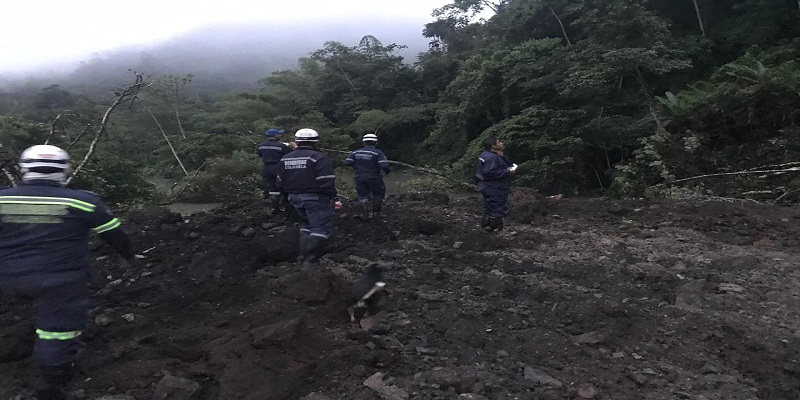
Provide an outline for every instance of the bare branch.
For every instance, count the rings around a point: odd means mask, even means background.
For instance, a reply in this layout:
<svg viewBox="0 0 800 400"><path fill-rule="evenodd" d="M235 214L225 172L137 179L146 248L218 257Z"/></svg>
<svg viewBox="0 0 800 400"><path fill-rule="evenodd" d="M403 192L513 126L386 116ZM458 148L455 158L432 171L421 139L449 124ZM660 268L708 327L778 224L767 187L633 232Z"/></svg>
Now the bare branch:
<svg viewBox="0 0 800 400"><path fill-rule="evenodd" d="M759 174L771 174L778 175L793 172L795 173L800 172L800 167L793 167L788 169L776 170L742 171L701 175L665 182L650 186L649 188L653 188L666 185L683 182L711 177L732 176ZM769 175L764 175L761 177L766 177Z"/></svg>
<svg viewBox="0 0 800 400"><path fill-rule="evenodd" d="M49 144L50 139L54 136L57 122L58 122L62 115L58 114L53 121L51 125L50 131L44 143L45 145Z"/></svg>
<svg viewBox="0 0 800 400"><path fill-rule="evenodd" d="M145 86L143 82L143 74L139 73L135 73L135 79L134 83L124 90L119 93L117 98L105 112L101 121L95 132L95 135L82 161L75 169L71 176L67 179L66 184L69 184L88 162L94 153L98 142L102 135L106 130L109 118L113 111L119 106L127 102L132 102L141 89Z"/></svg>
<svg viewBox="0 0 800 400"><path fill-rule="evenodd" d="M692 0L693 2L699 26L703 37L705 38L706 34L704 25L699 7L697 0Z"/></svg>
<svg viewBox="0 0 800 400"><path fill-rule="evenodd" d="M565 28L562 21L551 6L549 8L552 14L556 19L558 23L559 24L563 35L567 42L569 48L572 49L572 44L565 30Z"/></svg>
<svg viewBox="0 0 800 400"><path fill-rule="evenodd" d="M12 186L17 186L17 181L14 175L8 168L8 164L12 163L14 161L10 159L5 161L0 165L0 169L9 181Z"/></svg>
<svg viewBox="0 0 800 400"><path fill-rule="evenodd" d="M88 130L91 126L91 124L87 124L87 125L76 137L69 145L66 149L67 152L77 143L84 133L88 131Z"/></svg>
<svg viewBox="0 0 800 400"><path fill-rule="evenodd" d="M189 175L172 144L161 125L152 112L148 106L144 106L155 122L161 132L171 151L174 157L183 171L186 177Z"/></svg>
<svg viewBox="0 0 800 400"><path fill-rule="evenodd" d="M182 194L195 178L203 167L205 166L206 162L205 160L198 169L197 169L189 180L183 187L169 202L165 203L160 203L157 205L169 205L174 203Z"/></svg>

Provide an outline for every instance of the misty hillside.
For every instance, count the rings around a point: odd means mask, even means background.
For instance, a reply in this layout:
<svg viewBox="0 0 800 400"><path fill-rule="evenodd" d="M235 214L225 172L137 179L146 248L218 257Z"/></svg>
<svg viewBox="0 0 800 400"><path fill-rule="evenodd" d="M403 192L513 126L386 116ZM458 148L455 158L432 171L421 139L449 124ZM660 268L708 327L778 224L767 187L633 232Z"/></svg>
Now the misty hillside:
<svg viewBox="0 0 800 400"><path fill-rule="evenodd" d="M349 46L355 46L364 35L373 35L386 44L395 43L409 46L400 52L409 63L415 61L417 53L427 50L427 39L422 36L423 25L417 20L386 20L374 19L367 21L342 21L298 27L279 23L273 26L258 25L209 27L158 44L124 48L95 54L63 73L39 71L22 78L0 74L0 88L19 86L23 80L29 84L43 87L57 82L70 91L88 93L102 93L126 84L133 77L129 69L151 76L166 74L194 74L192 89L199 92L253 89L258 86L258 80L277 70L294 68L298 59L324 46L326 41L337 41Z"/></svg>

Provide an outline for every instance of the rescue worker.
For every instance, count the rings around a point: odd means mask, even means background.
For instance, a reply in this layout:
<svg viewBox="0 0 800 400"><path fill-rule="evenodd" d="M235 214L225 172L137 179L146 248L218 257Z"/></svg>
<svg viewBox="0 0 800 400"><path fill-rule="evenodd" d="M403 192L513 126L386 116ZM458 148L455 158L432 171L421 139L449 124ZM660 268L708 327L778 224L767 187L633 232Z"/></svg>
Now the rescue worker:
<svg viewBox="0 0 800 400"><path fill-rule="evenodd" d="M517 166L511 163L504 153L505 149L504 143L495 137L490 137L483 141L483 150L477 162L475 175L478 189L484 197L484 214L481 221L481 226L485 233L503 229L503 219L508 211L508 197L510 193L510 184Z"/></svg>
<svg viewBox="0 0 800 400"><path fill-rule="evenodd" d="M335 184L335 176L332 161L322 152L317 149L316 145L319 140L319 133L312 129L304 128L295 132L296 149L282 158L278 164L278 185L283 192L288 193L288 199L305 224L300 230L298 263L307 266L318 263L323 251L323 245L330 238L335 210L342 206L338 200Z"/></svg>
<svg viewBox="0 0 800 400"><path fill-rule="evenodd" d="M282 194L276 185L277 171L277 165L281 158L293 150L289 145L280 142L281 135L285 132L282 130L271 128L266 131L267 140L258 145L257 152L263 163L262 171L265 187L265 198L268 198L273 208L272 213L277 214L281 211L282 205L286 202L282 198Z"/></svg>
<svg viewBox="0 0 800 400"><path fill-rule="evenodd" d="M35 385L36 395L39 400L56 400L65 399L64 391L72 377L81 333L85 327L90 306L88 284L90 280L88 237L89 230L95 232L121 255L129 267L137 264L131 242L120 226L120 222L94 193L64 188L70 167L68 154L57 146L37 145L27 149L21 154L19 164L22 180L19 186L0 190L0 291L33 299L35 307L36 338L33 353L40 370L40 376Z"/></svg>
<svg viewBox="0 0 800 400"><path fill-rule="evenodd" d="M376 216L380 214L382 206L386 193L386 188L382 174L387 175L391 172L390 164L384 153L376 147L378 139L375 134L366 134L362 139L364 147L350 153L343 163L346 166L352 166L354 171L354 180L358 198L357 202L362 207L362 218L367 219L371 218L370 211ZM372 203L370 208L370 198Z"/></svg>

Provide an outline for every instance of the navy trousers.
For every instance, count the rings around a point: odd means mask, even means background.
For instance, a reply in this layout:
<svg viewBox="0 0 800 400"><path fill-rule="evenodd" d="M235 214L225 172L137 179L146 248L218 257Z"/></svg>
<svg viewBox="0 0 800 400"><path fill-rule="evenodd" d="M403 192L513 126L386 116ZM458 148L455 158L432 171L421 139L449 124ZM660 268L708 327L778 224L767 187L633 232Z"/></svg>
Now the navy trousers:
<svg viewBox="0 0 800 400"><path fill-rule="evenodd" d="M301 228L301 232L312 236L316 236L327 240L331 234L335 215L332 203L330 197L318 194L289 194L288 198L291 204L305 223L305 227Z"/></svg>
<svg viewBox="0 0 800 400"><path fill-rule="evenodd" d="M87 323L87 316L90 306L88 284L87 280L80 280L52 285L47 284L47 276L37 276L33 277L0 277L0 290L15 295L33 299L35 307L35 323L37 336L34 346L34 358L40 366L58 366L74 362L77 356L80 344L78 339Z"/></svg>
<svg viewBox="0 0 800 400"><path fill-rule="evenodd" d="M276 184L278 169L278 164L263 164L262 171L262 176L264 180L266 194L271 195L280 195L281 193Z"/></svg>
<svg viewBox="0 0 800 400"><path fill-rule="evenodd" d="M381 201L385 198L386 192L386 187L382 177L380 176L371 176L367 177L357 177L354 179L359 202L366 202L371 197Z"/></svg>
<svg viewBox="0 0 800 400"><path fill-rule="evenodd" d="M507 215L509 207L508 204L508 199L510 192L510 186L506 185L500 185L486 184L479 185L479 189L484 199L484 214L488 215L495 218L503 218Z"/></svg>

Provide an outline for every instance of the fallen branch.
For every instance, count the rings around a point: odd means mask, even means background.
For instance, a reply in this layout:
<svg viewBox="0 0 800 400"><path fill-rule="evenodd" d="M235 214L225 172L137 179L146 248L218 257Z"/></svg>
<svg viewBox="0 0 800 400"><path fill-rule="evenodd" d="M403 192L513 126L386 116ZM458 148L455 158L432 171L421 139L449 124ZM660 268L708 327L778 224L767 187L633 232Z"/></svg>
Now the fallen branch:
<svg viewBox="0 0 800 400"><path fill-rule="evenodd" d="M189 175L172 144L161 125L152 112L148 106L144 106L155 122L161 132L171 151L174 157L183 171L186 177Z"/></svg>
<svg viewBox="0 0 800 400"><path fill-rule="evenodd" d="M173 204L182 194L195 178L203 167L205 166L206 162L205 160L201 165L194 173L192 177L187 182L183 187L169 202L163 203L159 203L156 205L159 205L164 206Z"/></svg>
<svg viewBox="0 0 800 400"><path fill-rule="evenodd" d="M438 176L444 179L449 182L469 190L477 191L476 185L470 184L452 179L443 173L431 168L421 167L410 164L397 161L389 160L390 165L398 165L415 170L421 172ZM328 151L333 152L344 154L349 154L351 151L346 151L331 149L321 148L320 150Z"/></svg>
<svg viewBox="0 0 800 400"><path fill-rule="evenodd" d="M720 173L700 175L676 180L668 182L664 182L648 187L649 188L653 188L671 184L712 177L731 176L759 174L782 174L792 172L800 172L800 167L793 167L788 169L776 170L740 171L734 172ZM766 178L766 175L762 176Z"/></svg>
<svg viewBox="0 0 800 400"><path fill-rule="evenodd" d="M135 79L134 83L124 90L118 93L118 97L106 111L100 123L95 132L95 135L82 161L75 169L71 176L66 180L67 186L78 174L88 162L94 153L98 142L103 134L106 130L109 118L113 111L119 106L128 102L132 103L136 98L137 95L144 85L143 80L143 74L135 73Z"/></svg>

